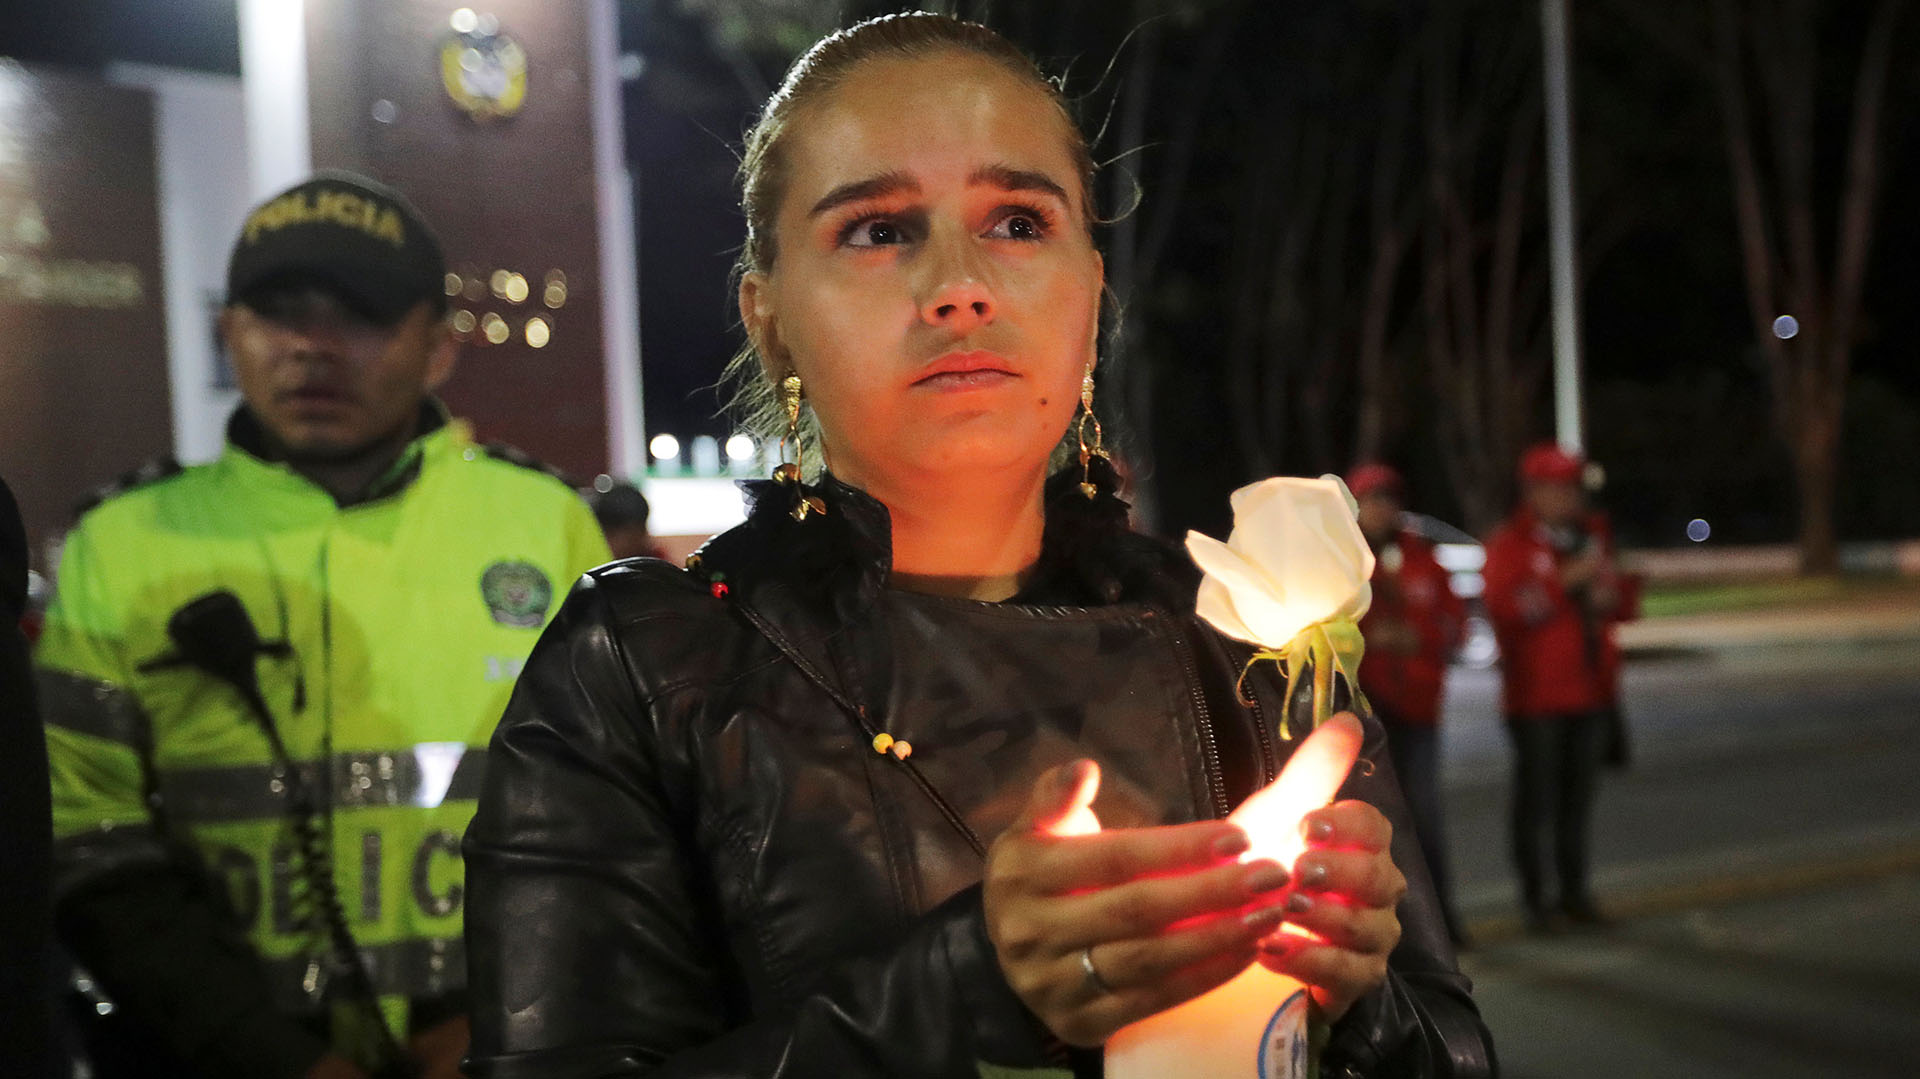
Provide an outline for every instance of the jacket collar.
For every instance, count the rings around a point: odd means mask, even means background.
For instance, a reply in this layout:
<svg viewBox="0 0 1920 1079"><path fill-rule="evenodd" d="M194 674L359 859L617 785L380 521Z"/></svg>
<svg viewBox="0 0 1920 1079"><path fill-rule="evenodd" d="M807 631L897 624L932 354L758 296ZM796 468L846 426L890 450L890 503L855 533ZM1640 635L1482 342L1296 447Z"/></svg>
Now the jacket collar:
<svg viewBox="0 0 1920 1079"><path fill-rule="evenodd" d="M360 491L338 502L338 507L343 509L391 497L408 487L420 474L423 457L431 447L448 440L453 429L446 407L436 398L428 397L421 402L416 422L416 434L391 465ZM272 472L282 474L294 484L319 489L282 462L270 457L265 430L244 403L235 409L226 424L227 458L253 472Z"/></svg>
<svg viewBox="0 0 1920 1079"><path fill-rule="evenodd" d="M891 574L891 519L884 503L829 474L805 492L823 500L827 511L796 522L792 516L796 491L770 480L742 481L748 520L704 544L690 566L712 584L723 584L731 601L745 605L795 644L823 640L871 614ZM1112 493L1118 479L1107 472L1095 477L1098 494L1090 500L1081 493L1078 469L1069 469L1048 479L1042 554L1034 576L1015 602L1062 607L1091 607L1123 602L1150 603L1174 609L1191 609L1200 574L1173 546L1127 529L1127 504Z"/></svg>

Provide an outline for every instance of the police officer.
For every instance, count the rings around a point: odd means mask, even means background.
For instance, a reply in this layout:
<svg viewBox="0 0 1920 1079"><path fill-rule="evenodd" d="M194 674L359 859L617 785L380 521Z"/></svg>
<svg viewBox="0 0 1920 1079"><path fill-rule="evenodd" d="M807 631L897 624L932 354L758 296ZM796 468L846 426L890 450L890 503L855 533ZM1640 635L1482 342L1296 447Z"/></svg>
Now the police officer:
<svg viewBox="0 0 1920 1079"><path fill-rule="evenodd" d="M232 253L220 330L245 400L229 420L224 454L207 466L144 468L84 514L68 540L37 658L52 774L58 931L121 1028L116 1045L138 1044L137 1074L348 1077L385 1073L454 1076L466 1045L459 839L472 812L489 736L530 646L571 580L609 554L594 520L573 490L519 454L480 447L431 394L450 376L457 346L445 325L444 265L436 239L397 193L351 174L322 174L258 206L246 220Z"/></svg>

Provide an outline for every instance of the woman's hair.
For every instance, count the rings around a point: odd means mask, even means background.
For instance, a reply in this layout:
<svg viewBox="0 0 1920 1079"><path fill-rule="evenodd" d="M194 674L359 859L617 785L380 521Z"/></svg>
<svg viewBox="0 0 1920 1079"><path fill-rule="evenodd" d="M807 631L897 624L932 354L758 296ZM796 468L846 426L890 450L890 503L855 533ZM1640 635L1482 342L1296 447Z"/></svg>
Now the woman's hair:
<svg viewBox="0 0 1920 1079"><path fill-rule="evenodd" d="M1083 214L1090 229L1095 214L1092 199L1094 168L1090 147L1074 118L1060 85L1046 77L1026 54L988 27L931 12L910 12L879 16L825 36L794 62L747 135L738 172L747 231L735 274L770 270L778 255L774 224L785 192L788 132L798 112L838 87L861 65L869 60L914 58L959 51L987 59L1042 91L1059 111L1079 182ZM787 419L770 378L751 339L727 364L721 383L730 389L728 409L748 431L763 439L778 439L787 432ZM803 418L802 442L812 449L819 445L818 429L809 416ZM818 453L806 453L810 467L817 467Z"/></svg>

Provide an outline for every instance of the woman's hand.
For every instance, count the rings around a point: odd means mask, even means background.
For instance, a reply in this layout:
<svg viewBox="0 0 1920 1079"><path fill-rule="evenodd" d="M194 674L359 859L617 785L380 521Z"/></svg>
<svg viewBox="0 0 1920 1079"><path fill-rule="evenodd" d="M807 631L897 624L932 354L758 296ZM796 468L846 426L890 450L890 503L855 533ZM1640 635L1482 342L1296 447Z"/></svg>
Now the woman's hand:
<svg viewBox="0 0 1920 1079"><path fill-rule="evenodd" d="M1356 1001L1385 982L1388 957L1402 935L1395 908L1408 889L1405 878L1390 858L1391 825L1379 810L1366 802L1348 799L1308 814L1301 822L1309 847L1295 862L1293 891L1287 902L1287 922L1313 934L1276 933L1260 942L1260 961L1270 969L1304 983L1329 1020L1339 1020Z"/></svg>
<svg viewBox="0 0 1920 1079"><path fill-rule="evenodd" d="M995 841L988 855L982 894L988 931L1007 982L1030 1010L1063 1041L1077 1046L1099 1046L1118 1028L1183 1002L1233 978L1257 958L1257 941L1277 929L1284 914L1286 871L1274 861L1238 863L1248 839L1238 827L1225 821L1072 835L1074 816L1088 806L1098 785L1098 766L1086 759L1051 770L1038 779L1020 819ZM1087 974L1082 956L1090 958L1098 979Z"/></svg>

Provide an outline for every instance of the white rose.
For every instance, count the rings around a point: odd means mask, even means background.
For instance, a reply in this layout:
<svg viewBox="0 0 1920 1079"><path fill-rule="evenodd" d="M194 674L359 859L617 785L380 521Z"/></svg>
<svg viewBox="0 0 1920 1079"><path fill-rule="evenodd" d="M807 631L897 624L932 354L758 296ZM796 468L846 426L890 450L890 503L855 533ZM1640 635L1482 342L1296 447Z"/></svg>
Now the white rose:
<svg viewBox="0 0 1920 1079"><path fill-rule="evenodd" d="M1321 622L1358 620L1370 605L1374 555L1357 525L1355 501L1337 476L1317 478L1275 477L1243 487L1230 496L1235 522L1226 544L1198 532L1188 532L1186 548L1204 573L1196 604L1199 615L1226 635L1273 650L1283 649L1305 630Z"/></svg>

